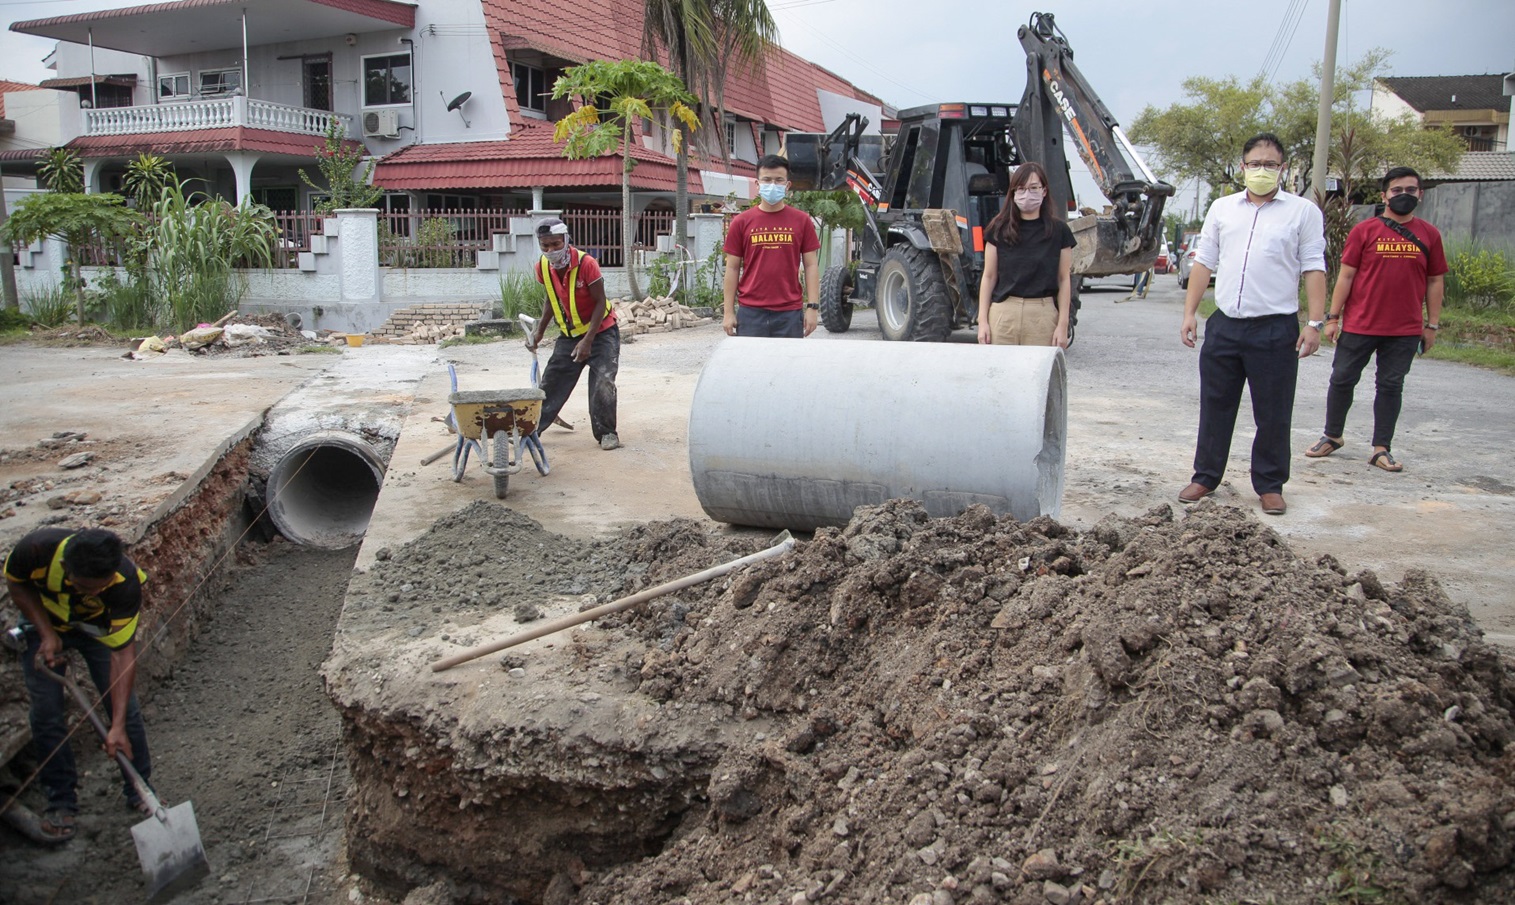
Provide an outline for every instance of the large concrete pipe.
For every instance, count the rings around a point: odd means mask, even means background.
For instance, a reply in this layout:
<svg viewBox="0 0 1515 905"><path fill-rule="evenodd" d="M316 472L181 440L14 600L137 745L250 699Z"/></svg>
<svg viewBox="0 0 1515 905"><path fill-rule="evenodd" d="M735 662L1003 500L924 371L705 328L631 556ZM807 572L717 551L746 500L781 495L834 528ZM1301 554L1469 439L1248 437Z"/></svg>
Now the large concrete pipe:
<svg viewBox="0 0 1515 905"><path fill-rule="evenodd" d="M283 454L270 471L267 489L268 515L287 539L306 545L332 549L345 548L360 542L365 533L383 480L385 465L376 450L358 435L340 431L321 431L304 437Z"/></svg>
<svg viewBox="0 0 1515 905"><path fill-rule="evenodd" d="M1063 354L1057 348L733 338L719 344L701 374L693 398L689 428L690 465L697 497L708 516L727 523L806 530L847 523L856 507L901 497L921 500L930 516L952 516L975 502L1022 520L1059 513L1063 487L1066 426L1066 374Z"/></svg>

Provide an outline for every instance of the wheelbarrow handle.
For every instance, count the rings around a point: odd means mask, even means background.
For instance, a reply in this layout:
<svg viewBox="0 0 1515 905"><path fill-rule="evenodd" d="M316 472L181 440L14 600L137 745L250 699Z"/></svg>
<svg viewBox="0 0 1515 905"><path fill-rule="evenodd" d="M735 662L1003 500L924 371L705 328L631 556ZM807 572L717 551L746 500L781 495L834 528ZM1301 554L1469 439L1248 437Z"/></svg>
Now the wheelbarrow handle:
<svg viewBox="0 0 1515 905"><path fill-rule="evenodd" d="M104 741L108 739L108 729L87 696L70 677L54 672L40 663L36 666L40 673L65 687L84 711L86 716L100 737ZM129 759L118 750L114 756L122 769L128 776L140 799L149 805L155 817L161 822L166 820L166 812L161 803L137 771Z"/></svg>

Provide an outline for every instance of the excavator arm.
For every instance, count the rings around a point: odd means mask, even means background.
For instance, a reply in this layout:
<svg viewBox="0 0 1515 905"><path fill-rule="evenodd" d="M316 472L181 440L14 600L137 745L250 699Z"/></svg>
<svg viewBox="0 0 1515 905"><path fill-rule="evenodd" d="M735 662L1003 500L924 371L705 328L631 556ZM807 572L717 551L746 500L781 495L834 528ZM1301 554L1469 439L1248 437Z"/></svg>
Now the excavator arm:
<svg viewBox="0 0 1515 905"><path fill-rule="evenodd" d="M1050 13L1033 13L1027 25L1020 27L1017 36L1026 52L1027 78L1024 94L1015 116L1013 135L1023 159L1040 162L1048 173L1052 201L1065 205L1074 197L1063 145L1068 138L1112 205L1114 256L1124 258L1154 256L1160 243L1164 200L1173 194L1174 187L1155 178L1073 62L1073 51ZM1106 245L1105 229L1101 230L1101 246Z"/></svg>

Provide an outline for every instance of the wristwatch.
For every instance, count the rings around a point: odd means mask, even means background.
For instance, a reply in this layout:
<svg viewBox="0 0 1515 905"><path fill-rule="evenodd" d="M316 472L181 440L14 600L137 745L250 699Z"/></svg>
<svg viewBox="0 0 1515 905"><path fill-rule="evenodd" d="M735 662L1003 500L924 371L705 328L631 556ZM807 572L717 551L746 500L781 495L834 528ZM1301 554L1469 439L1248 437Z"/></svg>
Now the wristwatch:
<svg viewBox="0 0 1515 905"><path fill-rule="evenodd" d="M820 305L813 303L804 303L804 309L809 310L819 310Z"/></svg>
<svg viewBox="0 0 1515 905"><path fill-rule="evenodd" d="M1439 324L1435 324L1427 322L1423 327L1430 330L1435 331L1439 330Z"/></svg>
<svg viewBox="0 0 1515 905"><path fill-rule="evenodd" d="M1323 328L1325 321L1319 320L1311 320L1307 322L1307 326L1315 329L1319 331Z"/></svg>

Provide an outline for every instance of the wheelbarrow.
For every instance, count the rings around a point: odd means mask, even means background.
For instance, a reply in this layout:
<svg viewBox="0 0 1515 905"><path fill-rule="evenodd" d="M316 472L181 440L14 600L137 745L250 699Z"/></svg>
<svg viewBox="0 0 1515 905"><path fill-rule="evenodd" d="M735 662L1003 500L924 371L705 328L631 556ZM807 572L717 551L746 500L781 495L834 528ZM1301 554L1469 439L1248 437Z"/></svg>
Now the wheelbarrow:
<svg viewBox="0 0 1515 905"><path fill-rule="evenodd" d="M493 479L495 494L499 500L507 496L510 476L520 471L524 465L523 448L530 454L539 473L545 476L550 470L544 450L536 434L545 394L537 387L500 390L458 390L455 365L448 364L452 390L448 399L451 410L446 420L448 426L457 436L453 452L453 481L461 483L471 454L476 453L483 468Z"/></svg>

